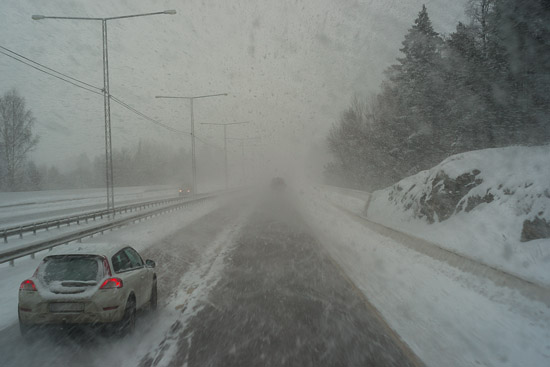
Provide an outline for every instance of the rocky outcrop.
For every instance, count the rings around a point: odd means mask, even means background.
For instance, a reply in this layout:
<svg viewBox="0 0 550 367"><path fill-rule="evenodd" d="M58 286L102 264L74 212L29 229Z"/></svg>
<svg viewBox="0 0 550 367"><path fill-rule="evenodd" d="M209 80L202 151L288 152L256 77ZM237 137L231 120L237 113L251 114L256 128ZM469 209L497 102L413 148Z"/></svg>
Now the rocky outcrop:
<svg viewBox="0 0 550 367"><path fill-rule="evenodd" d="M547 222L545 218L536 217L532 220L524 220L521 236L521 242L525 242L537 239L550 238L550 222Z"/></svg>
<svg viewBox="0 0 550 367"><path fill-rule="evenodd" d="M484 181L479 177L480 171L476 169L452 178L443 171L439 171L431 182L425 182L430 187L418 198L415 210L415 216L419 218L425 218L429 223L440 222L449 218L454 214L463 210L469 212L477 206L483 203L489 203L494 200L494 196L488 191L484 196L470 196L465 200L466 195L474 188L481 184ZM402 203L406 202L405 206L405 210L411 209L415 200L409 200L409 193L413 190L416 185L414 183L404 194L401 186L398 184L394 186L388 198L392 201L399 199Z"/></svg>
<svg viewBox="0 0 550 367"><path fill-rule="evenodd" d="M533 240L550 238L550 171L548 171L548 157L550 153L550 145L535 147L526 147L516 146L475 151L458 154L450 157L433 168L405 178L388 188L374 192L369 203L368 215L386 222L399 221L407 226L420 219L419 226L422 222L435 225L442 223L439 228L449 228L455 224L464 231L467 227L480 232L480 237L485 236L496 247L505 242L516 241L516 244Z"/></svg>
<svg viewBox="0 0 550 367"><path fill-rule="evenodd" d="M442 221L447 219L458 210L462 210L461 206L457 209L458 204L467 193L473 188L482 183L482 180L476 177L481 172L478 170L474 170L463 174L453 179L448 176L445 172L440 171L431 184L431 192L423 195L420 199L420 213L425 216L430 223L437 221Z"/></svg>

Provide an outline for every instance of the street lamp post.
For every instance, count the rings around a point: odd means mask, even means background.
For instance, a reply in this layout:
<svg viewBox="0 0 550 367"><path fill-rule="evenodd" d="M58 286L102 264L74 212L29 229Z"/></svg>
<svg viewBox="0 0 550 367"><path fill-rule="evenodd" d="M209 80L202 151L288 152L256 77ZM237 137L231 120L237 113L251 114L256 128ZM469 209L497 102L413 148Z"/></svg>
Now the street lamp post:
<svg viewBox="0 0 550 367"><path fill-rule="evenodd" d="M244 122L224 123L200 123L204 125L208 125L223 126L224 128L224 150L225 154L224 158L225 162L225 188L227 191L228 187L228 165L227 144L227 126L230 125L247 124L251 122L249 121L242 121Z"/></svg>
<svg viewBox="0 0 550 367"><path fill-rule="evenodd" d="M105 140L106 172L106 184L107 210L112 213L113 218L115 216L114 203L114 183L112 157L111 122L109 79L108 46L107 27L107 21L112 20L122 19L164 14L171 15L176 14L176 10L165 10L167 11L120 16L104 18L86 17L68 17L54 16L32 15L33 20L53 19L64 20L73 20L102 21L102 41L103 63L103 76L104 86L103 90L104 102Z"/></svg>
<svg viewBox="0 0 550 367"><path fill-rule="evenodd" d="M193 180L192 187L193 193L198 192L197 186L196 173L196 162L195 143L194 120L194 116L193 103L194 99L206 98L210 97L223 96L227 96L227 93L216 94L195 96L155 96L155 98L172 99L186 99L190 101L190 108L191 126L192 148L192 182Z"/></svg>

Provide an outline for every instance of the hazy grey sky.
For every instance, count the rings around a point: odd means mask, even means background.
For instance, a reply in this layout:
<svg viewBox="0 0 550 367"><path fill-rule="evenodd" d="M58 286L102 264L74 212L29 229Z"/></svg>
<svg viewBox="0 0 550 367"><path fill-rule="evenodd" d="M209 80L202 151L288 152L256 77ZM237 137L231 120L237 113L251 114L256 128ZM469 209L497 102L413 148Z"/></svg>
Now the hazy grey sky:
<svg viewBox="0 0 550 367"><path fill-rule="evenodd" d="M111 93L160 121L180 129L189 130L189 111L187 102L153 99L158 94L192 95L228 92L230 96L196 101L196 123L251 120L254 124L231 128L230 136L262 136L267 154L288 162L289 157L302 157L313 141L322 142L328 129L356 92L363 96L378 89L385 68L395 61L404 35L425 2L437 32L450 33L463 16L465 0L362 0L297 0L277 1L249 0L221 1L217 0L159 1L142 0L46 1L20 0L0 2L2 45L42 63L95 85L102 87L101 22L31 20L31 14L104 17L176 9L179 14L113 21L109 23ZM0 93L16 86L37 118L36 131L42 138L34 156L38 162L60 164L84 151L91 157L104 151L103 101L101 97L73 87L0 55ZM112 108L113 144L117 147L135 145L140 138L191 147L189 138L177 136L152 124L113 104ZM222 129L197 125L197 134L221 146Z"/></svg>

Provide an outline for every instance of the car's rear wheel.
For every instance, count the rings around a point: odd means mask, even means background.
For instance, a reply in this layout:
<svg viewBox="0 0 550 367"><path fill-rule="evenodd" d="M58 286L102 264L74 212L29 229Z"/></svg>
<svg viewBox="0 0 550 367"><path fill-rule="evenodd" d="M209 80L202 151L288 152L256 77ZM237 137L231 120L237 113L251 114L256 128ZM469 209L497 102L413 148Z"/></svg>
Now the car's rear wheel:
<svg viewBox="0 0 550 367"><path fill-rule="evenodd" d="M136 307L134 299L130 297L127 301L124 314L122 319L118 323L116 329L119 335L123 336L129 334L133 333L135 329L136 313Z"/></svg>
<svg viewBox="0 0 550 367"><path fill-rule="evenodd" d="M150 310L154 311L157 309L158 301L157 285L157 281L155 280L152 287L150 301Z"/></svg>

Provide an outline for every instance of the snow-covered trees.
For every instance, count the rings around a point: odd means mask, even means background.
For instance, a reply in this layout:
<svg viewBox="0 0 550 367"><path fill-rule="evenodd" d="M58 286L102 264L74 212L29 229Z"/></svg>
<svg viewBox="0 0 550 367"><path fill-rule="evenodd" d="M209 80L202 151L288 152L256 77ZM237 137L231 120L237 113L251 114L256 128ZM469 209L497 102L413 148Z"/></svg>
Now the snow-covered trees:
<svg viewBox="0 0 550 367"><path fill-rule="evenodd" d="M25 170L25 165L28 153L35 147L38 142L38 137L33 134L32 130L35 120L31 111L26 108L25 100L19 95L14 88L4 94L0 99L0 160L2 161L1 168L2 185L9 190L14 190L18 189L18 184L22 181Z"/></svg>
<svg viewBox="0 0 550 367"><path fill-rule="evenodd" d="M28 156L38 142L38 137L33 134L34 118L31 110L27 109L24 98L20 96L16 90L12 89L0 97L0 191L32 191L46 189L58 189L104 187L105 183L105 156L96 156L92 162L84 152L76 157L73 162L65 165L62 170L53 165L42 165L38 167ZM185 149L169 147L160 144L139 142L136 150L125 148L113 151L113 159L115 174L115 186L125 186L165 184L180 184L190 180L190 159Z"/></svg>
<svg viewBox="0 0 550 367"><path fill-rule="evenodd" d="M545 0L498 0L495 5L494 11L491 16L492 26L490 36L490 44L495 51L497 60L501 62L502 82L510 96L506 102L510 102L505 109L508 113L505 127L507 133L512 132L513 136L507 136L511 140L529 144L547 142L550 138L550 127L548 113L550 102L550 3Z"/></svg>
<svg viewBox="0 0 550 367"><path fill-rule="evenodd" d="M388 69L381 90L377 96L367 102L377 110L376 115L354 120L348 111L330 133L329 145L337 160L326 166L332 176L337 173L346 177L351 185L373 189L432 166L452 154L470 150L514 144L538 144L550 142L550 2L543 0L470 0L466 10L471 22L458 24L455 32L445 37L438 35L433 28L426 7L422 8L412 27L405 36L397 63ZM356 101L350 110L361 110ZM349 133L352 126L360 138Z"/></svg>
<svg viewBox="0 0 550 367"><path fill-rule="evenodd" d="M401 50L403 57L397 59L398 64L391 66L386 73L388 77L388 87L385 92L395 93L397 97L397 104L394 97L384 96L381 102L391 101L393 114L392 118L396 124L395 128L404 129L407 134L401 144L409 145L408 139L420 139L424 142L421 149L416 150L416 155L423 155L423 160L432 161L434 156L438 156L438 152L442 149L441 145L445 140L445 130L442 107L446 99L446 93L442 68L442 55L443 39L434 31L425 6L424 5L414 24L405 36ZM398 124L395 119L402 120Z"/></svg>
<svg viewBox="0 0 550 367"><path fill-rule="evenodd" d="M190 158L187 152L183 149L174 148L151 142L139 142L135 149L125 148L113 151L113 159L115 186L137 186L167 184L180 184L190 181ZM105 187L105 156L97 156L92 160L83 152L72 161L68 163L69 168L63 172L54 166L43 166L39 169L40 175L40 185L42 189L96 188Z"/></svg>

